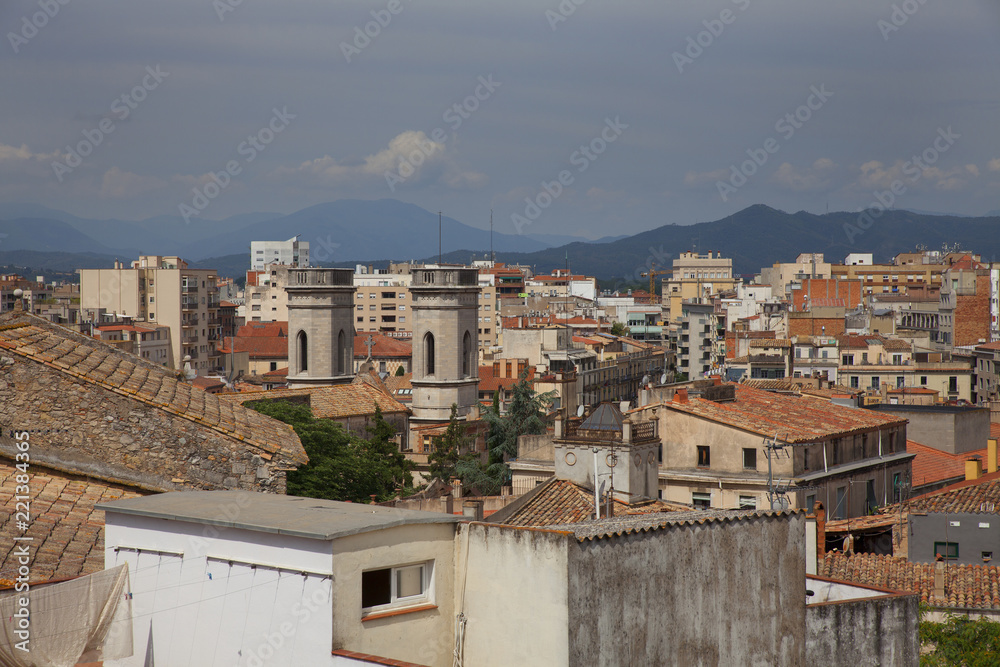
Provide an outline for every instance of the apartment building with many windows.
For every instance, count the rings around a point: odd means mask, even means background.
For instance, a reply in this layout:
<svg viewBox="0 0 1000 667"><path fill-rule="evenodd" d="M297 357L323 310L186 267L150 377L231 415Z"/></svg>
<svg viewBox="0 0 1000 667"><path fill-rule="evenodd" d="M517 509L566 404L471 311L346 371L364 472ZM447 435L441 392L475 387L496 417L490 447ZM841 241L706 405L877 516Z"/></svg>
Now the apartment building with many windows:
<svg viewBox="0 0 1000 667"><path fill-rule="evenodd" d="M219 293L216 270L191 269L183 259L175 256L144 255L127 267L117 261L112 269L81 269L81 310L91 315L90 320L97 320L102 312L113 315L130 317L135 321L170 327L171 355L178 370L183 369L186 357L190 357L191 367L199 376L216 371L222 364L217 348L220 340Z"/></svg>

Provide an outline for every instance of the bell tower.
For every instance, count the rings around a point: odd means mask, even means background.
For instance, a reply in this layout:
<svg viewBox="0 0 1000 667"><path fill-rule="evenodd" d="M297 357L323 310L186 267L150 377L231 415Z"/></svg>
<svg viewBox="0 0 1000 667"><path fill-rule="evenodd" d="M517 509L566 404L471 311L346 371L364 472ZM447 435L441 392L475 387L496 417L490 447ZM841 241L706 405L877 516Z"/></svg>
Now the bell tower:
<svg viewBox="0 0 1000 667"><path fill-rule="evenodd" d="M478 392L478 270L473 268L450 267L446 268L418 268L413 270L411 288L413 319L412 368L412 424L444 422L449 419L451 404L457 404L459 416L478 418Z"/></svg>
<svg viewBox="0 0 1000 667"><path fill-rule="evenodd" d="M347 383L353 379L354 317L354 296L353 273L351 269L302 268L289 270L288 283L285 288L288 298L288 357L289 361L288 384L289 388Z"/></svg>

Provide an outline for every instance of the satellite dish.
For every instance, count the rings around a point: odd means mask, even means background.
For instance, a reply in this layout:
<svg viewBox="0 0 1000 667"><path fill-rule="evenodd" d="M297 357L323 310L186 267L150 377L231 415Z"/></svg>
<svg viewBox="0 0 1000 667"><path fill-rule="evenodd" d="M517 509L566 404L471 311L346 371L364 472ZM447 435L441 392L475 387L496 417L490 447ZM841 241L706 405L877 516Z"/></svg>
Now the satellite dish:
<svg viewBox="0 0 1000 667"><path fill-rule="evenodd" d="M577 410L577 414L578 418L583 416L585 411L585 406L583 405L579 405Z"/></svg>
<svg viewBox="0 0 1000 667"><path fill-rule="evenodd" d="M628 401L620 401L619 404L619 408L622 413L628 412L629 408L630 402Z"/></svg>
<svg viewBox="0 0 1000 667"><path fill-rule="evenodd" d="M663 385L667 383L667 375L665 372L663 375L662 373L660 380L660 384Z"/></svg>
<svg viewBox="0 0 1000 667"><path fill-rule="evenodd" d="M644 386L649 384L651 380L650 376L648 375L644 375L640 383Z"/></svg>

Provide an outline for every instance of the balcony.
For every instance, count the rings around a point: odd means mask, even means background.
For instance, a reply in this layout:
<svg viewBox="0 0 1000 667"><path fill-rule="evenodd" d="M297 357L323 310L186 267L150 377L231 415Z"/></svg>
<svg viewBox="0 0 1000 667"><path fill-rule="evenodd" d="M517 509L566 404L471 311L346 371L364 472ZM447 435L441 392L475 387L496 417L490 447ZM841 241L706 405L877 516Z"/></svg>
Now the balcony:
<svg viewBox="0 0 1000 667"><path fill-rule="evenodd" d="M199 289L197 283L192 284L186 284L182 285L181 291L186 294L193 293L197 293Z"/></svg>
<svg viewBox="0 0 1000 667"><path fill-rule="evenodd" d="M197 298L192 298L182 297L181 304L182 310L196 310L198 306L198 302Z"/></svg>

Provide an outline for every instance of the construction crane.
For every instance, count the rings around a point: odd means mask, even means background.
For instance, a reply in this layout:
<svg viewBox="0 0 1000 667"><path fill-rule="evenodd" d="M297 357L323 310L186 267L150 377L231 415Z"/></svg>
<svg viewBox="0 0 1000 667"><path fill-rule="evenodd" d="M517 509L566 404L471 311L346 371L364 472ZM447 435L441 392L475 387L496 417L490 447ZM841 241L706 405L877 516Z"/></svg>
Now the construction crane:
<svg viewBox="0 0 1000 667"><path fill-rule="evenodd" d="M658 271L651 268L649 272L642 272L640 276L649 278L649 291L651 303L657 302L654 283L656 276L663 275L667 275L672 273L672 270L662 270Z"/></svg>

